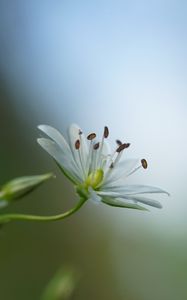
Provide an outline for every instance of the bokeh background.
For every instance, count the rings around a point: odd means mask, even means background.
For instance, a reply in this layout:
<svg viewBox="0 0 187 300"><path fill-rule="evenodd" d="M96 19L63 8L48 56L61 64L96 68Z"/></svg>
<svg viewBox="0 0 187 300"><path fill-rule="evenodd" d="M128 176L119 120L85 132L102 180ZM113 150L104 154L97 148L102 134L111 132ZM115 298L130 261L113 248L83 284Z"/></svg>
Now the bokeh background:
<svg viewBox="0 0 187 300"><path fill-rule="evenodd" d="M64 178L48 155L37 145L36 140L39 134L36 126L42 123L52 125L65 132L71 122L77 122L86 132L95 131L102 135L103 126L108 125L110 129L110 140L114 144L115 137L130 142L131 146L125 156L147 158L149 165L148 171L143 170L131 177L131 183L149 184L161 187L170 192L171 197L163 196L157 197L163 204L163 210L151 209L149 213L108 207L87 203L77 214L62 222L46 224L15 222L0 229L0 298L4 300L39 300L43 291L50 279L58 269L69 264L81 274L80 279L72 299L81 300L105 299L134 300L183 300L187 299L187 169L187 140L186 136L187 122L187 38L187 2L182 0L140 0L50 1L0 0L0 171L0 185L14 177L53 171L57 176L57 180L52 180L24 199L5 210L30 213L49 214L60 212L69 208L77 201L72 185Z"/></svg>

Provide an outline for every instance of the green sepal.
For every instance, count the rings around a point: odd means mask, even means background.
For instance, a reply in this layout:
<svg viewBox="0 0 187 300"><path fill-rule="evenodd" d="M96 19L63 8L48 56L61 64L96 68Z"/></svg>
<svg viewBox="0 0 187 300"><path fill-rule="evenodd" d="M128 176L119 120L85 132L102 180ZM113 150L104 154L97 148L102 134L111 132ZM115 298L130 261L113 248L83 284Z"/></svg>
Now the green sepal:
<svg viewBox="0 0 187 300"><path fill-rule="evenodd" d="M79 198L83 198L85 201L89 199L89 195L88 191L85 187L84 185L78 185L77 187L76 185L76 190L77 194L81 197Z"/></svg>
<svg viewBox="0 0 187 300"><path fill-rule="evenodd" d="M51 173L46 173L48 174L37 175L31 176L27 176L16 178L3 185L0 190L0 207L6 206L6 205L15 200L19 199L27 194L31 192L40 185L47 180L55 176Z"/></svg>
<svg viewBox="0 0 187 300"><path fill-rule="evenodd" d="M128 203L123 201L119 199L107 197L103 197L102 200L102 202L108 205L116 207L124 208L135 209L140 210L149 211L149 210L135 203Z"/></svg>

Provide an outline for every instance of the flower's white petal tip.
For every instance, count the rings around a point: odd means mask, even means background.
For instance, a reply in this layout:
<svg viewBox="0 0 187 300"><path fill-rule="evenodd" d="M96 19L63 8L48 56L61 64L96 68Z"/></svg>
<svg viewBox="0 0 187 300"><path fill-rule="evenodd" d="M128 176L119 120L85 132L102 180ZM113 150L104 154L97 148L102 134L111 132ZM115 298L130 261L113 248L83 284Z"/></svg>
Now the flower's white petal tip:
<svg viewBox="0 0 187 300"><path fill-rule="evenodd" d="M162 193L168 195L166 196L170 196L170 193L165 190L164 190L160 188L156 187L154 188L158 190L155 191L155 193L159 192L157 193ZM154 194L154 191L153 192Z"/></svg>
<svg viewBox="0 0 187 300"><path fill-rule="evenodd" d="M68 129L70 135L77 135L79 133L80 127L80 126L75 123L74 123L70 124L70 125Z"/></svg>
<svg viewBox="0 0 187 300"><path fill-rule="evenodd" d="M37 128L41 129L40 128L40 127L43 128L41 127L46 125L43 124L39 124L38 126L37 124Z"/></svg>
<svg viewBox="0 0 187 300"><path fill-rule="evenodd" d="M165 190L164 190L160 188L155 188L158 190L158 194L160 190L160 193L166 194L167 196L171 196L171 194Z"/></svg>
<svg viewBox="0 0 187 300"><path fill-rule="evenodd" d="M37 138L37 140L36 140L39 145L41 145L41 139L43 138Z"/></svg>
<svg viewBox="0 0 187 300"><path fill-rule="evenodd" d="M58 132L58 130L49 125L43 124L41 124L37 126L38 129L47 135L49 135L50 137L51 133L52 131L53 133L56 132Z"/></svg>
<svg viewBox="0 0 187 300"><path fill-rule="evenodd" d="M42 131L44 131L46 127L47 129L48 125L41 124L37 126L38 129Z"/></svg>
<svg viewBox="0 0 187 300"><path fill-rule="evenodd" d="M74 129L79 129L81 127L76 123L71 123L69 127L69 128Z"/></svg>
<svg viewBox="0 0 187 300"><path fill-rule="evenodd" d="M47 138L37 138L37 142L40 146L44 147L44 143L50 140L46 139Z"/></svg>
<svg viewBox="0 0 187 300"><path fill-rule="evenodd" d="M172 195L168 192L164 190L162 190L163 192L161 193L165 194L169 197Z"/></svg>

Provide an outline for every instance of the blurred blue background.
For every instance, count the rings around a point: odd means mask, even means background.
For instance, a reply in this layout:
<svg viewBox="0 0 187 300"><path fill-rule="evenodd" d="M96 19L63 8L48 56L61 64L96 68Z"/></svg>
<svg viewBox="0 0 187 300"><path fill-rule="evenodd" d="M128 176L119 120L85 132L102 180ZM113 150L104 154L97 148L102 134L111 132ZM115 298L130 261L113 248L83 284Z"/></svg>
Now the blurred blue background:
<svg viewBox="0 0 187 300"><path fill-rule="evenodd" d="M48 155L42 151L36 143L38 133L36 126L42 123L49 124L65 132L70 123L77 122L85 132L95 131L102 135L103 126L109 125L111 144L117 138L131 142L131 147L125 156L146 158L150 164L147 171L143 170L131 177L130 182L154 185L164 188L172 195L168 198L164 196L156 197L163 203L163 209L146 213L94 205L90 202L75 216L60 223L50 224L13 223L3 228L0 233L0 278L1 298L6 300L19 299L39 299L43 289L56 270L68 262L80 270L82 276L73 299L116 299L139 300L162 299L166 300L187 299L187 188L186 179L187 143L186 139L187 117L187 89L186 85L187 73L187 1L121 1L48 1L0 0L0 135L1 139L0 154L1 184L13 177L32 174L37 174L52 170L57 174L57 180L47 184L21 202L15 204L8 210L48 214L65 210L75 203L76 199L72 186L60 173Z"/></svg>

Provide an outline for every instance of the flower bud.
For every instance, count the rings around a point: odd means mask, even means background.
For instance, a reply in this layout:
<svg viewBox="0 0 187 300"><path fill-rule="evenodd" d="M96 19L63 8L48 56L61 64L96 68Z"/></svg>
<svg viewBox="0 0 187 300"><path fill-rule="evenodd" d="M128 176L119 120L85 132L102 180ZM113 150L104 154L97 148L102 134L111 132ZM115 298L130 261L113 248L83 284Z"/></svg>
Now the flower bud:
<svg viewBox="0 0 187 300"><path fill-rule="evenodd" d="M0 192L0 208L5 206L9 204L11 202L18 199L31 192L41 184L47 180L55 176L51 173L47 173L47 174L31 176L27 176L16 178L10 181L1 187Z"/></svg>

